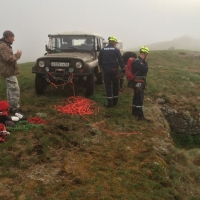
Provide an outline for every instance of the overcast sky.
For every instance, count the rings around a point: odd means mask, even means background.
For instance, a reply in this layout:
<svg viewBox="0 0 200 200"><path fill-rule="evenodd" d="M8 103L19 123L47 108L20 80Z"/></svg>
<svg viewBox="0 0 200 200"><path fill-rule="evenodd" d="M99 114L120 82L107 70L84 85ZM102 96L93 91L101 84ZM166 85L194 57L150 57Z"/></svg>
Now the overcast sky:
<svg viewBox="0 0 200 200"><path fill-rule="evenodd" d="M170 40L186 35L196 38L200 38L200 0L16 0L0 0L0 35L6 30L12 30L15 34L15 41L13 44L13 50L21 49L23 53L19 62L25 62L34 61L45 53L45 45L48 41L48 34L69 31L85 31L99 34L106 38L113 35L124 42L124 49L134 47Z"/></svg>

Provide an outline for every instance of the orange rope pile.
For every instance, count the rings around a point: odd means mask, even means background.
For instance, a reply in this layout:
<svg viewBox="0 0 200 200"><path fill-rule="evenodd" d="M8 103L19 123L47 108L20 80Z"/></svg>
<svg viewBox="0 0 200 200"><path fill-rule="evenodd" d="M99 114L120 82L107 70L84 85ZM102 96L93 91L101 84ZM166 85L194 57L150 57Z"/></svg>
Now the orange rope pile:
<svg viewBox="0 0 200 200"><path fill-rule="evenodd" d="M127 132L120 132L116 133L116 132L105 129L106 125L105 121L100 121L102 122L97 122L92 124L94 128L97 128L103 131L110 133L114 135L129 135L138 134L142 134L142 133L137 131ZM101 125L103 127L98 127Z"/></svg>
<svg viewBox="0 0 200 200"><path fill-rule="evenodd" d="M54 109L58 112L60 112L64 114L80 115L81 116L86 120L91 123L91 121L82 115L89 115L94 114L96 102L93 101L79 96L72 96L67 99L67 103L62 103L65 105L61 106L53 105L50 107ZM105 129L106 125L105 121L100 121L102 122L97 122L92 124L94 128L97 128L103 131L110 133L114 135L126 135L141 134L141 133L137 131L131 132L120 132L116 133L116 132ZM99 112L99 108L97 108Z"/></svg>
<svg viewBox="0 0 200 200"><path fill-rule="evenodd" d="M94 112L96 108L98 113L99 112L99 108L94 106L96 105L96 103L95 101L84 98L79 96L75 96L74 84L73 83L72 78L69 83L71 83L73 88L74 96L72 96L68 98L66 103L64 102L63 101L63 105L58 105L60 106L54 105L53 104L50 108L54 109L58 112L60 112L64 114L79 115L83 117L86 120L91 123L91 121L82 115L90 115L94 113ZM137 131L131 132L124 132L116 133L116 132L105 129L106 125L107 124L103 121L101 122L97 122L92 124L94 128L98 128L103 131L110 133L114 135L124 135L141 134L141 133ZM58 85L51 84L55 87ZM73 74L72 77L73 79ZM100 126L102 127L99 127Z"/></svg>
<svg viewBox="0 0 200 200"><path fill-rule="evenodd" d="M67 103L63 103L63 105L58 105L60 106L54 105L50 106L58 112L60 112L64 114L79 115L90 115L94 113L95 109L97 109L99 113L99 108L95 108L95 106L96 102L92 100L84 98L80 96L72 96L67 99Z"/></svg>
<svg viewBox="0 0 200 200"><path fill-rule="evenodd" d="M46 124L50 121L48 120L44 120L36 116L36 117L29 118L28 121L29 123L36 124Z"/></svg>

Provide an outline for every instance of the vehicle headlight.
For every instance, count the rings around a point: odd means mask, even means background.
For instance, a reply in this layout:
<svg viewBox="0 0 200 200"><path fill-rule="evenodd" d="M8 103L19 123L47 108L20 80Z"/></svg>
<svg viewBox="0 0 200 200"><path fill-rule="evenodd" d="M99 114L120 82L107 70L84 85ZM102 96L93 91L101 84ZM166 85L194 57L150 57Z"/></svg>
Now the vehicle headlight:
<svg viewBox="0 0 200 200"><path fill-rule="evenodd" d="M81 68L82 67L82 63L81 62L77 62L76 64L76 68Z"/></svg>
<svg viewBox="0 0 200 200"><path fill-rule="evenodd" d="M45 66L45 62L43 61L39 61L39 67L44 67Z"/></svg>

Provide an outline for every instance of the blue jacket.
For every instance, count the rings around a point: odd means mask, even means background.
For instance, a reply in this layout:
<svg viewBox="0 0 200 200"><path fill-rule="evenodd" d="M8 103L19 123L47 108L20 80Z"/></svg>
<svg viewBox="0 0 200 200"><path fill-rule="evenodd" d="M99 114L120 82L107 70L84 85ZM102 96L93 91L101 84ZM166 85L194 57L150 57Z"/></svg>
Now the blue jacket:
<svg viewBox="0 0 200 200"><path fill-rule="evenodd" d="M122 56L119 49L115 47L111 44L108 44L106 47L102 48L99 55L98 60L100 67L108 69L118 69L118 66L120 66L122 70L123 69L125 68L125 65L124 65Z"/></svg>
<svg viewBox="0 0 200 200"><path fill-rule="evenodd" d="M148 72L148 65L146 61L144 60L139 56L138 57L138 58L134 60L133 64L132 65L132 73L136 76L146 76Z"/></svg>

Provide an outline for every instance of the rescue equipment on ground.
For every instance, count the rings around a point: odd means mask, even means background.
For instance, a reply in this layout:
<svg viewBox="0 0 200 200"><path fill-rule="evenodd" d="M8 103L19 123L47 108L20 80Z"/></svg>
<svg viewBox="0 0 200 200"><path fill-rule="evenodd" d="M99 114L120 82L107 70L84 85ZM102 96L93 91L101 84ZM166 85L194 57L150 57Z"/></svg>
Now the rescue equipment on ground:
<svg viewBox="0 0 200 200"><path fill-rule="evenodd" d="M4 100L0 101L0 116L3 115L4 115L8 116L8 112L9 106L8 102Z"/></svg>
<svg viewBox="0 0 200 200"><path fill-rule="evenodd" d="M35 129L40 129L44 128L44 124L36 124L30 123L24 120L22 121L20 121L15 124L15 126L8 126L6 127L9 132L13 132L20 131L20 132L25 131L23 132L29 131L29 130L34 128Z"/></svg>
<svg viewBox="0 0 200 200"><path fill-rule="evenodd" d="M2 123L0 123L0 142L5 142L6 140L7 135L10 135L10 133L6 131L6 128L4 124Z"/></svg>
<svg viewBox="0 0 200 200"><path fill-rule="evenodd" d="M29 118L28 121L29 123L34 124L46 124L50 121L48 120L44 120L39 117L35 116L36 117Z"/></svg>
<svg viewBox="0 0 200 200"><path fill-rule="evenodd" d="M60 112L64 114L81 115L88 115L93 114L95 109L94 104L95 106L96 102L92 100L84 98L80 96L72 96L68 98L66 103L63 103L63 105L59 105L59 106L56 105L52 105L51 108L57 110L57 112Z"/></svg>

